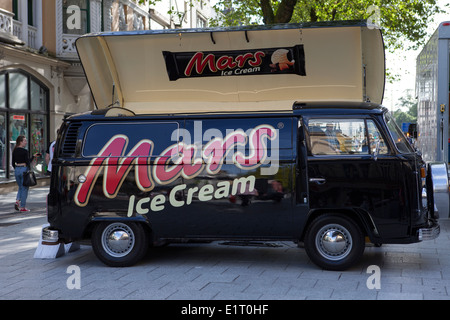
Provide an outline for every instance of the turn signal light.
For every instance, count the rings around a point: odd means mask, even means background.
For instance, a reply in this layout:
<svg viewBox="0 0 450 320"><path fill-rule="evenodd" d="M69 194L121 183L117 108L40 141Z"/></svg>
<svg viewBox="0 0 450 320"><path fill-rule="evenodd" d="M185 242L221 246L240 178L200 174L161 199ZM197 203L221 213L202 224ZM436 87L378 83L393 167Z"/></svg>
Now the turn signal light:
<svg viewBox="0 0 450 320"><path fill-rule="evenodd" d="M420 167L421 177L422 178L426 178L426 171L424 167L422 167L421 169Z"/></svg>

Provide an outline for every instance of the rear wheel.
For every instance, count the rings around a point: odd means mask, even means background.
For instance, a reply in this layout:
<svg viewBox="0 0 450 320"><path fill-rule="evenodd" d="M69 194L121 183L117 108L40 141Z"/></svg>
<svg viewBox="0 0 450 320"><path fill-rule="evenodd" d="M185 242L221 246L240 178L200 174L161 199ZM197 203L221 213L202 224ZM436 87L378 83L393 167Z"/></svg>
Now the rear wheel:
<svg viewBox="0 0 450 320"><path fill-rule="evenodd" d="M127 222L103 222L96 225L93 231L91 240L94 252L99 259L108 266L117 267L126 267L136 264L146 254L148 247L148 237L143 226L139 223Z"/></svg>
<svg viewBox="0 0 450 320"><path fill-rule="evenodd" d="M358 225L351 219L341 215L328 214L320 216L313 220L306 232L304 243L306 252L311 260L317 265L325 269L332 270L344 270L355 264L361 257L364 251L365 245L364 236Z"/></svg>

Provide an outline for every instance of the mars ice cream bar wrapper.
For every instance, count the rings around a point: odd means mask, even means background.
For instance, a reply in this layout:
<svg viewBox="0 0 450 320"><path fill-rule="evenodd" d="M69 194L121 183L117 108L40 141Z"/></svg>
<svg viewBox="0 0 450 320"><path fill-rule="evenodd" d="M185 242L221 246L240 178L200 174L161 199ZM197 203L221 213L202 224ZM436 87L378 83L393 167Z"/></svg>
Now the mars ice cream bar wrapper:
<svg viewBox="0 0 450 320"><path fill-rule="evenodd" d="M278 74L296 74L302 76L306 76L305 65L305 57L303 44L290 47L224 51L173 52L163 51L166 67L170 81L174 81L183 78L201 77L222 76L236 76Z"/></svg>

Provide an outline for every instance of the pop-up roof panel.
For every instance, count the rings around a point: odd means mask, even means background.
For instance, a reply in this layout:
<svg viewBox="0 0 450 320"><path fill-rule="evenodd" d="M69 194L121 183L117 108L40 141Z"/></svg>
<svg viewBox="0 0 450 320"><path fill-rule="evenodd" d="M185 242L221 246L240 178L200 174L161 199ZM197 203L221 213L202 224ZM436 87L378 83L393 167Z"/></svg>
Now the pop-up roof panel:
<svg viewBox="0 0 450 320"><path fill-rule="evenodd" d="M152 114L275 110L291 110L294 102L331 101L369 101L382 104L385 80L385 66L384 45L380 29L361 21L338 22L226 28L164 30L102 33L83 36L77 40L76 46L96 104L97 108L106 108L114 104L140 114Z"/></svg>

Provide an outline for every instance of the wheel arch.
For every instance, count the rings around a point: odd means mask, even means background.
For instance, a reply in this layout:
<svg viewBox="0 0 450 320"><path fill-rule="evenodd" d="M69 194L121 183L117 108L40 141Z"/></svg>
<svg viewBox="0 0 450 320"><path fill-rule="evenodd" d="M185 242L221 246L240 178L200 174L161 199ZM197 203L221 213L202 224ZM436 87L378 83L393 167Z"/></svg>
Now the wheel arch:
<svg viewBox="0 0 450 320"><path fill-rule="evenodd" d="M303 241L305 236L306 232L313 221L317 218L322 215L329 214L334 214L341 215L348 218L352 219L362 231L364 235L369 237L373 243L377 238L376 233L377 235L376 227L372 219L368 213L362 210L349 208L347 209L333 209L327 208L325 209L315 209L310 211L307 219L303 229L301 233L300 241Z"/></svg>
<svg viewBox="0 0 450 320"><path fill-rule="evenodd" d="M83 239L91 239L93 231L96 225L102 222L112 222L110 223L119 222L132 222L141 224L144 228L151 243L153 242L154 238L153 239L154 234L150 223L146 217L142 216L127 217L123 216L103 216L93 215L90 221L86 227L83 233Z"/></svg>

